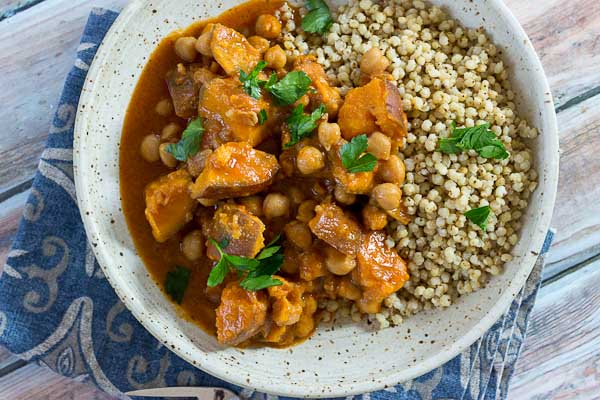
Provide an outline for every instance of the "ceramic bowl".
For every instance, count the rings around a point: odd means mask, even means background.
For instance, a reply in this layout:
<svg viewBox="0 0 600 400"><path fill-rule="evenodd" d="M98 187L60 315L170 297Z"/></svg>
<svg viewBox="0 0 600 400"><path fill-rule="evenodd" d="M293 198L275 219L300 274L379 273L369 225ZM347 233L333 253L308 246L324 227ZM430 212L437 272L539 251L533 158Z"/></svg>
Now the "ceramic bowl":
<svg viewBox="0 0 600 400"><path fill-rule="evenodd" d="M138 256L122 213L119 190L119 145L124 115L135 85L149 56L162 38L174 30L186 27L194 21L217 15L240 2L234 0L210 1L188 0L133 0L122 13L105 39L90 69L77 114L74 149L77 194L82 217L96 256L106 276L125 305L153 335L195 366L213 375L238 385L274 394L293 396L336 397L373 391L419 376L445 363L474 342L505 312L515 295L519 292L531 271L549 226L556 193L559 155L556 120L552 98L541 64L526 34L501 0L432 0L433 4L442 6L466 27L484 26L494 41L504 52L519 99L519 110L541 133L534 145L536 169L539 173L539 185L523 218L524 226L520 239L514 250L514 260L507 264L503 274L493 278L486 288L465 297L448 309L423 313L407 319L401 326L373 332L358 324L346 324L334 330L321 329L309 340L295 347L283 350L268 348L239 350L220 346L213 337L179 317L173 304L165 298Z"/></svg>

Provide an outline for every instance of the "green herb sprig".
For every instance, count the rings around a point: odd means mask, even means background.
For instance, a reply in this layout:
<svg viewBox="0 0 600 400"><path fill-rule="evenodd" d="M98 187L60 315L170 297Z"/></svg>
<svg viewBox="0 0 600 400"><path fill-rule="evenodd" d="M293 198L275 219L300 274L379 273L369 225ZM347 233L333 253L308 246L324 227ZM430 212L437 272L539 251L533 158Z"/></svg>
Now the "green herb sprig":
<svg viewBox="0 0 600 400"><path fill-rule="evenodd" d="M261 96L261 90L260 86L265 83L257 78L259 74L268 64L264 61L260 61L253 70L248 73L240 69L240 74L239 79L242 85L243 90L250 96L258 100Z"/></svg>
<svg viewBox="0 0 600 400"><path fill-rule="evenodd" d="M301 25L306 32L322 34L326 33L330 28L333 23L333 19L328 5L322 0L307 0L305 3L305 8L309 11L302 20Z"/></svg>
<svg viewBox="0 0 600 400"><path fill-rule="evenodd" d="M173 300L179 304L182 302L186 288L188 286L191 274L191 271L184 267L178 266L172 271L168 271L164 287L166 292Z"/></svg>
<svg viewBox="0 0 600 400"><path fill-rule="evenodd" d="M240 279L241 277L240 285L244 290L255 291L282 284L282 282L272 276L278 271L283 263L284 259L281 246L276 244L280 237L278 235L274 240L265 247L255 258L251 258L231 255L226 253L222 248L227 247L227 242L218 243L212 238L209 239L221 256L219 261L210 272L207 284L210 288L222 283L231 270L236 271Z"/></svg>
<svg viewBox="0 0 600 400"><path fill-rule="evenodd" d="M485 123L474 127L464 128L456 128L456 123L452 122L452 132L450 137L442 139L439 144L438 150L443 153L450 154L457 154L463 151L474 149L482 158L501 159L507 159L509 155L503 143L496 136L494 132L490 130L490 123Z"/></svg>
<svg viewBox="0 0 600 400"><path fill-rule="evenodd" d="M185 162L190 157L194 155L199 151L202 138L204 131L203 123L202 119L199 117L190 122L186 129L183 131L182 136L178 143L172 143L167 145L165 149L170 154L179 161Z"/></svg>
<svg viewBox="0 0 600 400"><path fill-rule="evenodd" d="M268 115L266 110L262 108L258 114L258 121L259 125L264 125L268 118Z"/></svg>
<svg viewBox="0 0 600 400"><path fill-rule="evenodd" d="M344 167L349 173L368 172L373 171L377 163L377 158L371 153L365 153L368 147L368 139L366 134L353 137L350 142L343 145L340 152L341 160Z"/></svg>
<svg viewBox="0 0 600 400"><path fill-rule="evenodd" d="M264 82L264 87L272 96L276 104L281 106L290 105L294 103L308 92L312 81L304 71L291 71L278 81L275 74L271 75L268 81Z"/></svg>
<svg viewBox="0 0 600 400"><path fill-rule="evenodd" d="M299 104L293 111L286 121L291 135L291 140L284 145L284 149L290 148L299 142L304 138L310 136L317 127L317 121L321 119L326 110L325 106L322 104L309 115L304 113L304 104Z"/></svg>
<svg viewBox="0 0 600 400"><path fill-rule="evenodd" d="M486 230L489 217L491 213L491 208L488 206L485 206L473 209L472 209L464 213L467 219L473 223L478 226L484 231Z"/></svg>

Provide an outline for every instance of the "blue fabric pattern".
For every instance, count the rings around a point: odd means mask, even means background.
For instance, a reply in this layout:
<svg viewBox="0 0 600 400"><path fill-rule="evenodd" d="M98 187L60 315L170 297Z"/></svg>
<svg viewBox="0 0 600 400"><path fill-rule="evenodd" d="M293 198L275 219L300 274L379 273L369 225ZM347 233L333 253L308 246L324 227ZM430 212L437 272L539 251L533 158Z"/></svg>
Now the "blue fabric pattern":
<svg viewBox="0 0 600 400"><path fill-rule="evenodd" d="M90 248L77 207L72 165L73 124L80 93L90 64L101 41L118 14L111 11L96 9L91 14L78 49L76 64L69 74L21 223L0 282L0 343L23 359L36 361L63 375L82 381L89 382L118 397L124 397L121 392L144 388L171 386L222 386L235 390L242 398L265 399L274 397L239 388L204 373L182 360L152 337L134 318L119 300L103 275ZM467 350L443 366L416 379L382 391L354 397L366 400L405 399L425 400L434 399L504 399L525 336L529 314L533 306L540 283L544 257L553 239L550 231L540 257L526 285L505 315L480 339Z"/></svg>

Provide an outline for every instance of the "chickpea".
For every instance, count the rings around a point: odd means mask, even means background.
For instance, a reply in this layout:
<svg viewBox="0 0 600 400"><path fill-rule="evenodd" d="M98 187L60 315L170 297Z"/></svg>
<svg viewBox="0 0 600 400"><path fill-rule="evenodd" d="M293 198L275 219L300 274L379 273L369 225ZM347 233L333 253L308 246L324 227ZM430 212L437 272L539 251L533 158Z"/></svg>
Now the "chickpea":
<svg viewBox="0 0 600 400"><path fill-rule="evenodd" d="M263 211L264 215L268 218L274 218L283 216L289 213L290 206L290 202L288 198L284 195L280 193L269 193L265 198L263 204Z"/></svg>
<svg viewBox="0 0 600 400"><path fill-rule="evenodd" d="M269 41L263 37L259 36L252 36L248 38L248 42L255 48L259 51L260 54L263 54L269 49L270 45Z"/></svg>
<svg viewBox="0 0 600 400"><path fill-rule="evenodd" d="M248 211L257 217L261 217L263 214L263 199L259 196L250 196L239 199L239 203L244 206L245 206Z"/></svg>
<svg viewBox="0 0 600 400"><path fill-rule="evenodd" d="M158 136L150 134L150 135L145 136L141 143L140 148L140 152L142 157L148 162L157 162L160 158L159 152L160 140Z"/></svg>
<svg viewBox="0 0 600 400"><path fill-rule="evenodd" d="M291 200L293 204L300 204L305 198L306 197L304 191L300 188L296 186L291 186L287 191L287 195Z"/></svg>
<svg viewBox="0 0 600 400"><path fill-rule="evenodd" d="M274 39L278 37L281 32L282 27L280 22L275 16L268 14L263 14L258 17L256 21L255 28L256 33L259 35L269 39Z"/></svg>
<svg viewBox="0 0 600 400"><path fill-rule="evenodd" d="M171 100L169 99L161 99L163 100L159 101L155 107L155 112L159 115L165 117L167 117L173 114L174 110L174 108Z"/></svg>
<svg viewBox="0 0 600 400"><path fill-rule="evenodd" d="M299 221L293 221L285 225L284 230L287 240L296 246L304 250L308 250L312 245L312 233L307 225Z"/></svg>
<svg viewBox="0 0 600 400"><path fill-rule="evenodd" d="M161 135L161 140L165 142L173 142L177 141L179 136L182 131L182 127L179 124L175 123L168 123L163 129Z"/></svg>
<svg viewBox="0 0 600 400"><path fill-rule="evenodd" d="M312 200L305 200L299 205L297 213L296 218L300 221L307 223L316 216L314 209L317 205L316 201Z"/></svg>
<svg viewBox="0 0 600 400"><path fill-rule="evenodd" d="M197 38L195 45L195 49L201 54L208 57L212 57L211 43L212 39L212 31L213 25L209 24L204 30L202 34Z"/></svg>
<svg viewBox="0 0 600 400"><path fill-rule="evenodd" d="M385 210L392 210L398 208L400 204L402 197L402 192L400 188L396 185L392 183L383 183L375 186L370 196L376 201L379 206Z"/></svg>
<svg viewBox="0 0 600 400"><path fill-rule="evenodd" d="M199 230L195 230L188 233L184 238L182 242L181 247L183 253L185 257L191 261L195 261L201 258L204 252L204 245L202 232Z"/></svg>
<svg viewBox="0 0 600 400"><path fill-rule="evenodd" d="M187 62L193 62L197 56L197 52L195 47L197 39L193 37L181 37L176 40L174 47L175 52L180 58Z"/></svg>
<svg viewBox="0 0 600 400"><path fill-rule="evenodd" d="M389 159L382 164L379 170L381 178L386 182L393 183L400 187L404 182L406 173L405 168L404 162L396 155L391 155Z"/></svg>
<svg viewBox="0 0 600 400"><path fill-rule="evenodd" d="M352 194L346 192L342 186L338 185L337 185L334 191L334 196L338 202L342 204L349 205L354 204L356 200L356 195Z"/></svg>
<svg viewBox="0 0 600 400"><path fill-rule="evenodd" d="M362 210L362 220L363 224L367 229L374 230L381 230L385 228L388 222L387 214L382 210L380 208L370 204L367 204Z"/></svg>
<svg viewBox="0 0 600 400"><path fill-rule="evenodd" d="M347 274L351 272L357 265L356 258L344 254L329 246L325 247L325 264L327 269L333 274L342 276Z"/></svg>
<svg viewBox="0 0 600 400"><path fill-rule="evenodd" d="M360 69L363 74L368 75L372 75L381 74L390 66L390 61L388 60L380 49L373 47L365 53L362 57L360 64Z"/></svg>
<svg viewBox="0 0 600 400"><path fill-rule="evenodd" d="M169 153L166 149L169 144L167 143L162 143L159 147L159 154L160 158L164 165L168 167L169 168L174 168L178 165L178 160L173 157L173 155Z"/></svg>
<svg viewBox="0 0 600 400"><path fill-rule="evenodd" d="M368 141L368 147L367 151L372 154L377 158L381 160L388 160L390 156L391 148L391 139L386 135L380 132L375 132L369 136Z"/></svg>
<svg viewBox="0 0 600 400"><path fill-rule="evenodd" d="M278 45L274 45L276 46L271 47L265 52L264 56L264 60L268 63L268 67L274 69L279 70L284 68L287 62L287 57L285 51Z"/></svg>
<svg viewBox="0 0 600 400"><path fill-rule="evenodd" d="M315 147L311 146L304 146L298 153L296 162L298 170L303 174L308 175L317 172L322 169L325 165L324 156L322 152Z"/></svg>
<svg viewBox="0 0 600 400"><path fill-rule="evenodd" d="M318 127L318 135L319 141L324 148L328 151L330 150L332 146L338 143L341 137L341 131L339 125L335 123L322 122Z"/></svg>

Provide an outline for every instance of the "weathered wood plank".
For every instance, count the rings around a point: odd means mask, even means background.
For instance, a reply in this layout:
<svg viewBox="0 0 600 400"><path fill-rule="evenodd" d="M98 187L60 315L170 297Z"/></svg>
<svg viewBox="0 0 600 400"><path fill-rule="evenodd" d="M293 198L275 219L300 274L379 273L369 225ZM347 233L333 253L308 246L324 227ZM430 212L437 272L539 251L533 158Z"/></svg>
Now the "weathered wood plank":
<svg viewBox="0 0 600 400"><path fill-rule="evenodd" d="M0 22L0 64L2 68L0 79L0 86L3 90L0 94L0 126L5 127L0 133L0 193L30 178L35 170L44 144L57 101L67 73L73 64L77 45L85 22L92 7L118 8L125 4L126 0L48 0Z"/></svg>
<svg viewBox="0 0 600 400"><path fill-rule="evenodd" d="M600 62L600 2L596 0L581 0L565 2L560 0L505 0L505 2L523 26L531 39L543 63L557 106L561 105L572 99L600 86L600 70L598 66Z"/></svg>
<svg viewBox="0 0 600 400"><path fill-rule="evenodd" d="M6 349L0 345L0 377L7 374L6 373L12 369L10 365L14 365L19 362L19 359L13 355Z"/></svg>
<svg viewBox="0 0 600 400"><path fill-rule="evenodd" d="M106 400L110 400L114 398L87 384L81 383L59 375L46 368L41 367L34 364L30 364L21 368L6 376L0 378L0 392L5 399L18 400L43 399L48 400L83 399Z"/></svg>
<svg viewBox="0 0 600 400"><path fill-rule="evenodd" d="M600 261L597 261L543 288L531 318L529 333L511 385L509 399L597 399L600 392L600 337L597 333L600 329Z"/></svg>
<svg viewBox="0 0 600 400"><path fill-rule="evenodd" d="M574 265L570 260L581 261L577 259L581 253L589 253L589 249L597 248L600 243L600 177L600 158L597 154L600 150L600 116L597 111L600 106L600 96L596 96L576 106L557 114L560 130L561 158L559 188L553 221L553 226L558 230L548 262L557 264L549 266L546 277L559 272L566 267Z"/></svg>

